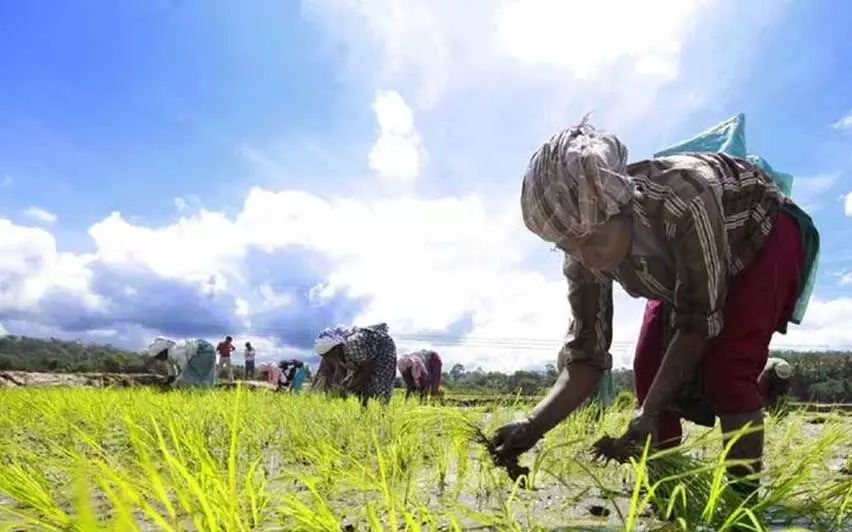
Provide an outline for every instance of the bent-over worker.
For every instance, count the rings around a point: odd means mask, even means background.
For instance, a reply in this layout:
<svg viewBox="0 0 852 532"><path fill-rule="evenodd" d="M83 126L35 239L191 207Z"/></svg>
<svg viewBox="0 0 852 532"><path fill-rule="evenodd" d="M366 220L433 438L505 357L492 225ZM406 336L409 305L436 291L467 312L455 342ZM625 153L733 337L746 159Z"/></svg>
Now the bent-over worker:
<svg viewBox="0 0 852 532"><path fill-rule="evenodd" d="M390 400L396 375L396 351L395 342L388 332L387 324L382 324L365 327L349 327L339 326L323 330L317 337L315 343L315 350L322 358L326 366L323 370L327 374L337 375L346 374L342 381L329 380L327 387L333 391L337 389L345 393L354 393L365 407L371 397L386 403Z"/></svg>
<svg viewBox="0 0 852 532"><path fill-rule="evenodd" d="M215 350L213 345L202 339L188 339L177 341L158 335L147 348L148 355L162 363L165 367L167 377L166 384L173 386L179 384L200 384L213 385L215 377Z"/></svg>
<svg viewBox="0 0 852 532"><path fill-rule="evenodd" d="M765 404L770 408L775 407L784 395L788 393L790 386L790 382L793 372L792 367L786 360L776 357L769 357L764 370L761 374L758 380Z"/></svg>
<svg viewBox="0 0 852 532"><path fill-rule="evenodd" d="M762 429L739 438L728 458L745 460L760 470L764 444L762 398L757 380L766 363L769 343L774 331L785 333L810 263L805 256L806 238L817 238L808 218L761 169L742 159L715 153L664 156L627 165L628 149L615 135L594 130L585 120L578 126L552 135L532 156L522 186L521 203L525 227L565 253L563 270L567 280L571 319L568 338L562 349L567 362L551 392L534 408L527 419L499 428L493 440L501 456L515 459L583 403L612 362L613 283L619 283L629 295L648 299L635 353L634 372L639 408L625 434L616 440L622 449L643 444L649 434L658 445L678 445L682 437L680 418L672 409L679 391L697 374L725 434L750 424ZM750 468L731 467L739 491L750 494L757 486L740 481Z"/></svg>
<svg viewBox="0 0 852 532"><path fill-rule="evenodd" d="M422 358L416 353L413 353L399 357L397 365L406 388L406 399L416 392L419 393L422 399L429 377L428 372L425 364Z"/></svg>
<svg viewBox="0 0 852 532"><path fill-rule="evenodd" d="M423 384L424 393L432 396L436 396L440 390L442 379L442 360L439 354L433 350L424 349L417 352L416 353L423 361L427 370L427 382Z"/></svg>

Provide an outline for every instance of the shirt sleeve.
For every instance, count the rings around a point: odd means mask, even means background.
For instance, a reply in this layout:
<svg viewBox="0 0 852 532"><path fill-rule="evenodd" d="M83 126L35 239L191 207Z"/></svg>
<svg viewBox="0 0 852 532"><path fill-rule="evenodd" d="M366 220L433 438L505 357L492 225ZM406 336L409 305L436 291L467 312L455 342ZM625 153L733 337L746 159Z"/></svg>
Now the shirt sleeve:
<svg viewBox="0 0 852 532"><path fill-rule="evenodd" d="M582 363L604 370L610 369L612 365L612 357L609 351L611 346L613 309L612 290L612 281L596 277L592 272L566 254L563 269L568 285L568 298L571 315L566 341L559 353L558 366L560 370L569 364Z"/></svg>
<svg viewBox="0 0 852 532"><path fill-rule="evenodd" d="M689 200L684 213L675 221L675 233L672 244L676 275L673 299L673 322L675 329L709 338L717 336L723 327L723 310L727 292L727 263L726 256L728 248L724 217L720 201L709 188Z"/></svg>

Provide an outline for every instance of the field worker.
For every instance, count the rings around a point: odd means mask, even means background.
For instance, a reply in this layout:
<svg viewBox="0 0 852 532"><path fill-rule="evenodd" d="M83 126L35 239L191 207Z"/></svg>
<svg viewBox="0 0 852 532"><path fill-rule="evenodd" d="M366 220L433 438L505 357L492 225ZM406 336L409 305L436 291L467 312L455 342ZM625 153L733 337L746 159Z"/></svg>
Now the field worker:
<svg viewBox="0 0 852 532"><path fill-rule="evenodd" d="M427 377L428 381L424 386L424 392L432 396L436 396L439 392L442 379L442 360L439 354L432 350L421 350L416 353L423 360L427 370Z"/></svg>
<svg viewBox="0 0 852 532"><path fill-rule="evenodd" d="M750 424L762 429L739 438L728 458L745 460L760 470L764 444L762 398L757 380L767 360L769 342L775 330L784 334L815 254L804 255L818 235L806 214L782 193L768 175L745 160L715 153L666 156L627 164L628 150L615 135L597 131L585 120L578 126L555 134L533 154L522 184L521 202L524 224L532 232L562 251L572 317L563 350L567 362L552 390L525 419L499 428L493 440L502 459L515 459L582 404L612 364L613 283L619 283L629 295L648 299L636 348L634 371L639 410L613 448L625 452L651 435L660 446L678 445L682 435L679 417L670 412L680 389L698 374L725 434ZM740 493L751 493L757 486L736 481ZM740 466L728 471L738 480L750 469Z"/></svg>
<svg viewBox="0 0 852 532"><path fill-rule="evenodd" d="M201 384L212 385L214 381L215 353L213 345L202 339L192 339L177 341L158 335L147 348L148 355L164 364L167 376L166 384L170 385L183 384Z"/></svg>
<svg viewBox="0 0 852 532"><path fill-rule="evenodd" d="M294 393L299 393L301 390L307 375L307 367L301 360L295 360L294 369L290 382L290 390Z"/></svg>
<svg viewBox="0 0 852 532"><path fill-rule="evenodd" d="M342 368L346 373L346 377L337 385L345 393L352 393L359 397L364 407L371 397L386 403L390 400L396 375L396 349L394 341L389 334L387 325L383 323L366 327L349 327L339 326L326 329L320 332L315 341L315 351L338 374Z"/></svg>
<svg viewBox="0 0 852 532"><path fill-rule="evenodd" d="M228 373L229 382L234 382L234 376L233 367L231 361L231 353L236 349L233 343L233 338L230 336L226 336L224 341L221 342L217 345L216 350L219 356L219 359L217 367L217 373L220 373L224 369L226 369Z"/></svg>
<svg viewBox="0 0 852 532"><path fill-rule="evenodd" d="M278 365L279 370L277 384L277 390L280 391L288 389L290 385L290 380L291 374L290 372L292 361L288 360L281 360Z"/></svg>
<svg viewBox="0 0 852 532"><path fill-rule="evenodd" d="M250 380L254 378L255 368L255 361L256 351L253 347L250 342L246 342L244 352L245 376L245 380Z"/></svg>
<svg viewBox="0 0 852 532"><path fill-rule="evenodd" d="M422 358L415 353L412 353L399 358L397 365L406 387L406 392L405 396L407 400L413 393L417 392L423 395L425 385L428 384L428 374L426 366Z"/></svg>
<svg viewBox="0 0 852 532"><path fill-rule="evenodd" d="M304 363L295 359L291 360L283 360L279 362L280 374L278 382L278 390L288 390L299 391L304 380Z"/></svg>
<svg viewBox="0 0 852 532"><path fill-rule="evenodd" d="M776 357L769 357L766 365L759 378L759 385L765 402L770 408L776 406L780 399L789 392L790 382L793 372L792 366L786 360Z"/></svg>

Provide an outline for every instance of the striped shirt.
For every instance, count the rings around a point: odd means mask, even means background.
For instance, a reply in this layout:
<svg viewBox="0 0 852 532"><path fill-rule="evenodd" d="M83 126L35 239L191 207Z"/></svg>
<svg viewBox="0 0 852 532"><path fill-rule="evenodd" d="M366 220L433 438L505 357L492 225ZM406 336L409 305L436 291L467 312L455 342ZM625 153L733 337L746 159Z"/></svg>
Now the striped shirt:
<svg viewBox="0 0 852 532"><path fill-rule="evenodd" d="M565 343L560 354L567 362L582 362L604 369L611 368L612 319L613 315L612 282L618 282L630 296L664 301L671 306L670 324L674 329L700 334L708 338L718 335L723 326L723 311L728 281L742 270L754 259L772 228L775 218L784 202L789 201L768 175L745 160L715 153L670 156L640 161L628 166L628 171L637 189L627 213L632 218L633 242L630 254L617 269L607 272L590 270L566 255L563 270L568 282L568 298L572 317Z"/></svg>

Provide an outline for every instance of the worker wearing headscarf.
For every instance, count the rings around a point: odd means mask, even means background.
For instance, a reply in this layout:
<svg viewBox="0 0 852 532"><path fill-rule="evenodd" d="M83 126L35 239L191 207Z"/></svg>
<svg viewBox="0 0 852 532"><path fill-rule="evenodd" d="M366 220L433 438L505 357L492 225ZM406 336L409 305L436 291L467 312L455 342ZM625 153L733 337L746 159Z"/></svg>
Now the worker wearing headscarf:
<svg viewBox="0 0 852 532"><path fill-rule="evenodd" d="M414 393L418 393L422 396L425 389L428 384L429 376L426 366L422 358L416 352L400 357L397 362L397 366L406 388L406 400Z"/></svg>
<svg viewBox="0 0 852 532"><path fill-rule="evenodd" d="M793 371L792 366L784 359L777 357L769 357L763 372L760 375L759 382L762 395L767 406L774 407L789 390Z"/></svg>
<svg viewBox="0 0 852 532"><path fill-rule="evenodd" d="M215 353L213 345L202 339L187 339L176 341L159 335L149 345L146 351L149 356L157 360L164 366L167 377L166 384L170 385L185 384L200 384L213 385L215 380Z"/></svg>
<svg viewBox="0 0 852 532"><path fill-rule="evenodd" d="M679 391L700 374L701 392L708 398L726 434L750 423L762 427L762 398L757 381L767 359L769 342L774 331L785 332L798 296L804 258L801 232L788 209L798 209L763 171L744 160L717 153L666 156L627 165L628 149L615 135L594 129L585 119L579 126L556 133L533 154L523 181L520 203L526 228L562 251L572 318L562 352L567 362L550 394L524 420L499 428L493 441L504 459L515 459L584 402L612 362L613 283L619 283L629 295L648 299L634 359L635 387L640 406L626 433L616 440L623 449L650 436L659 444L677 445L681 438L680 414L675 401ZM746 434L734 446L729 457L746 459L759 469L763 450L763 433ZM748 471L740 467L730 472L740 476Z"/></svg>
<svg viewBox="0 0 852 532"><path fill-rule="evenodd" d="M337 375L345 374L344 378L332 383L332 389L336 388L346 393L352 393L359 397L364 406L371 397L386 402L390 400L396 375L396 349L394 341L389 334L387 325L383 323L367 327L353 327L337 326L320 331L315 341L315 350L322 358L327 367L326 373Z"/></svg>
<svg viewBox="0 0 852 532"><path fill-rule="evenodd" d="M442 379L442 358L436 351L429 349L423 349L415 353L422 359L427 370L427 381L424 385L424 394L431 396L436 396L440 390Z"/></svg>

